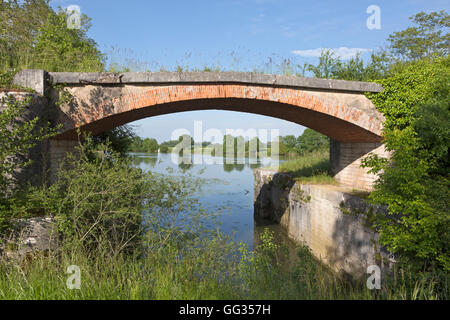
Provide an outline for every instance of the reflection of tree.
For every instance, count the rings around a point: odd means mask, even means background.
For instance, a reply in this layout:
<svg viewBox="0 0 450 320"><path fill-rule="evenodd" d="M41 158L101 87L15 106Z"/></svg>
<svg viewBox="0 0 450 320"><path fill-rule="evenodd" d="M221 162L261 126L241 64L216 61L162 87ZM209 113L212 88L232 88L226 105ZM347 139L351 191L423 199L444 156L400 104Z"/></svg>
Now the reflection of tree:
<svg viewBox="0 0 450 320"><path fill-rule="evenodd" d="M254 164L249 164L249 167L252 169L256 169L260 167L262 165L258 163L252 163Z"/></svg>
<svg viewBox="0 0 450 320"><path fill-rule="evenodd" d="M178 159L178 167L184 172L191 169L193 166L193 159L192 155L183 155L185 156L180 156Z"/></svg>
<svg viewBox="0 0 450 320"><path fill-rule="evenodd" d="M227 164L225 161L223 164L223 168L225 172L230 172L234 170L234 164Z"/></svg>
<svg viewBox="0 0 450 320"><path fill-rule="evenodd" d="M188 171L188 170L192 169L193 165L192 163L188 164L190 163L184 163L182 162L178 164L178 167L184 172Z"/></svg>
<svg viewBox="0 0 450 320"><path fill-rule="evenodd" d="M248 166L248 163L241 163L241 161L242 159L227 157L223 159L223 167L225 172L230 172L234 170L238 171L240 172L244 170L246 165Z"/></svg>
<svg viewBox="0 0 450 320"><path fill-rule="evenodd" d="M132 158L132 162L134 166L138 166L143 163L148 165L152 167L154 167L157 162L157 158L155 157L142 157L136 156Z"/></svg>

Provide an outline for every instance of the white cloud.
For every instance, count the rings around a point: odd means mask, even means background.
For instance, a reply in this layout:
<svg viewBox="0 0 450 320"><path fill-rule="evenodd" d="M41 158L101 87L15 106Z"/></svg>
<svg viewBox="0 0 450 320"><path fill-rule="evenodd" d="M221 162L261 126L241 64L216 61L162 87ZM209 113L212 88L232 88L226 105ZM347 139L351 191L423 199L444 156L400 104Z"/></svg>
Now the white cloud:
<svg viewBox="0 0 450 320"><path fill-rule="evenodd" d="M320 57L321 53L326 50L331 50L337 56L343 59L349 59L355 56L359 52L361 53L373 51L371 49L363 48L353 48L341 47L339 48L320 48L305 50L296 50L292 51L292 53L300 56L307 57Z"/></svg>

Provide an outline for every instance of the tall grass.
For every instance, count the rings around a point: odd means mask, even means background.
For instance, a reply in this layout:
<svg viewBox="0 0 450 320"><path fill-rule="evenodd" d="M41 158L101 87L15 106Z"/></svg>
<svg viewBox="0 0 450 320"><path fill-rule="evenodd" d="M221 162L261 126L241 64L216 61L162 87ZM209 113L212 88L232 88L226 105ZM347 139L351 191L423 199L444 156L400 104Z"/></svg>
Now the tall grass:
<svg viewBox="0 0 450 320"><path fill-rule="evenodd" d="M279 172L287 172L292 173L295 180L307 183L320 184L337 184L331 175L329 153L328 151L323 151L321 152L315 152L307 154L293 160L290 160L281 164L279 168Z"/></svg>
<svg viewBox="0 0 450 320"><path fill-rule="evenodd" d="M120 255L113 257L100 250L96 255L88 254L80 250L55 252L49 255L37 254L20 263L0 261L0 299L132 299L170 300L199 299L343 299L428 299L447 298L439 295L435 280L425 275L413 275L403 271L398 273L395 282L390 280L384 283L381 290L368 290L365 285L365 279L350 282L339 279L312 258L307 248L298 247L297 252L298 259L286 269L283 262L284 249L274 244L270 232L264 232L263 242L255 252L251 252L243 246L237 245L216 234L210 238L186 243L184 247L167 246L158 250L151 250L142 255ZM69 276L66 272L66 268L71 265L78 265L81 270L81 288L77 290L68 290L66 283Z"/></svg>

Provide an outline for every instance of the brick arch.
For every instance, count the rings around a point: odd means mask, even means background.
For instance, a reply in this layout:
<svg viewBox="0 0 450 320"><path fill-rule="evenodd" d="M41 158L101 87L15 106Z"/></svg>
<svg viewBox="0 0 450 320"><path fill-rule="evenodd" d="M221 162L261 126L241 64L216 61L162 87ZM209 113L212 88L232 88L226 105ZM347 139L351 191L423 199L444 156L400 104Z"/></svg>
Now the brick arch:
<svg viewBox="0 0 450 320"><path fill-rule="evenodd" d="M75 139L77 128L97 134L120 125L148 117L186 111L218 109L251 113L274 117L293 122L313 129L341 142L380 142L383 118L364 95L350 92L341 93L274 86L233 83L202 83L198 84L102 86L96 85L73 86L65 89L72 95L72 101L60 107L57 122L65 124L58 139Z"/></svg>

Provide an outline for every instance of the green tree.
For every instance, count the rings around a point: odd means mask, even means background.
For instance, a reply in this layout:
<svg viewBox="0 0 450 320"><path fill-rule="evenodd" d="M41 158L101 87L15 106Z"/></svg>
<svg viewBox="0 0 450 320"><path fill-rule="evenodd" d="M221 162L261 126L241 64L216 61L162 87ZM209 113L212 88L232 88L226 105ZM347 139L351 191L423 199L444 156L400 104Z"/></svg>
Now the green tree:
<svg viewBox="0 0 450 320"><path fill-rule="evenodd" d="M448 13L443 10L442 11L429 13L421 12L409 18L416 26L408 28L402 31L394 32L388 39L392 53L397 57L404 60L415 60L423 58L430 58L435 54L441 56L448 55L450 46L450 33L448 32L450 25L450 17Z"/></svg>
<svg viewBox="0 0 450 320"><path fill-rule="evenodd" d="M136 140L135 139L135 134L132 128L127 125L123 125L107 131L100 134L92 138L94 143L99 144L109 141L110 147L124 157L129 151L133 151L133 144Z"/></svg>
<svg viewBox="0 0 450 320"><path fill-rule="evenodd" d="M289 153L290 152L295 152L297 141L296 137L293 135L290 135L282 137L282 141L285 147L286 147L286 151Z"/></svg>
<svg viewBox="0 0 450 320"><path fill-rule="evenodd" d="M234 154L235 146L235 140L233 136L231 135L224 135L223 140L223 154L229 156Z"/></svg>
<svg viewBox="0 0 450 320"><path fill-rule="evenodd" d="M296 151L299 155L305 155L305 154L317 151L324 151L328 150L330 145L328 137L317 132L311 129L306 128L302 135L297 138L295 147Z"/></svg>
<svg viewBox="0 0 450 320"><path fill-rule="evenodd" d="M338 61L332 71L331 78L338 79L356 81L367 81L384 78L388 72L390 64L390 61L386 52L380 51L372 54L369 62L365 64L359 51L356 56L346 61Z"/></svg>
<svg viewBox="0 0 450 320"><path fill-rule="evenodd" d="M0 196L0 231L10 225L11 219L18 214L13 208L15 201L14 197L19 190L19 186L16 177L17 172L33 163L27 156L30 149L34 148L38 142L47 139L56 134L56 130L48 127L42 127L42 124L37 117L27 121L23 120L25 109L31 100L29 97L22 100L17 100L11 95L3 98L0 102Z"/></svg>
<svg viewBox="0 0 450 320"><path fill-rule="evenodd" d="M160 148L160 152L163 153L168 153L169 149L170 148L166 145L161 145Z"/></svg>
<svg viewBox="0 0 450 320"><path fill-rule="evenodd" d="M8 1L0 1L0 71L5 72L12 69L25 68L31 68L33 63L33 47L40 30L46 23L48 15L53 12L48 0L12 0Z"/></svg>
<svg viewBox="0 0 450 320"><path fill-rule="evenodd" d="M50 71L104 71L104 56L98 49L96 43L86 35L90 27L90 18L83 14L81 18L81 29L67 29L67 13L60 8L56 13L50 6L48 0L10 0L12 1L0 1L0 72L7 72L12 70L16 72L22 69L44 69Z"/></svg>
<svg viewBox="0 0 450 320"><path fill-rule="evenodd" d="M323 78L327 79L331 78L333 74L338 66L340 61L338 57L336 57L333 51L328 49L321 52L319 59L319 63L316 65L308 64L305 69L313 73L314 77L319 78Z"/></svg>
<svg viewBox="0 0 450 320"><path fill-rule="evenodd" d="M154 153L158 151L159 147L159 146L156 139L151 138L147 138L143 140L143 148L144 152Z"/></svg>
<svg viewBox="0 0 450 320"><path fill-rule="evenodd" d="M435 266L450 271L449 247L450 213L448 206L450 202L449 156L450 126L449 94L450 62L449 57L433 60L418 60L393 77L380 81L386 90L378 94L369 94L373 102L386 117L384 136L385 147L391 152L390 162L384 158L372 155L363 161L364 166L369 167L372 172L379 174L379 178L370 197L372 203L387 206L388 214L375 216L375 225L380 235L379 241L402 260L422 268Z"/></svg>
<svg viewBox="0 0 450 320"><path fill-rule="evenodd" d="M67 28L67 13L61 10L57 13L49 13L47 20L44 26L39 30L33 50L33 54L35 61L32 68L43 69L50 71L60 71L95 72L104 70L104 55L98 50L96 42L87 36L87 32L90 27L90 19L85 15L81 16L81 29L71 29Z"/></svg>

